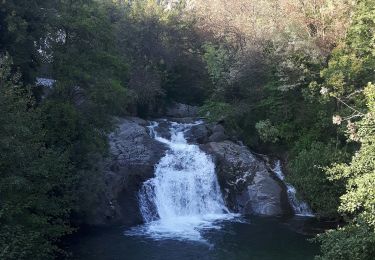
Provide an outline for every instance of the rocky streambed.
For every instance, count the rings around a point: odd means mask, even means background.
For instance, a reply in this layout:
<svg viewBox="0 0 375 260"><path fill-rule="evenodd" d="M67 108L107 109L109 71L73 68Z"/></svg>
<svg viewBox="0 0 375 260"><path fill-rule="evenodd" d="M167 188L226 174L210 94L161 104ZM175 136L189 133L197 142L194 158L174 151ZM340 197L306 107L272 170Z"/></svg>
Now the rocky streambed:
<svg viewBox="0 0 375 260"><path fill-rule="evenodd" d="M293 209L288 199L288 193L286 185L274 172L272 166L264 158L252 152L245 146L229 137L221 124L203 122L190 127L185 133L185 138L190 143L198 145L200 149L209 155L215 163L217 177L219 182L225 203L230 211L247 215L279 216L293 214ZM154 177L155 166L168 151L167 145L152 138L149 127L152 122L135 117L117 118L116 129L109 135L110 153L103 173L104 185L102 194L98 194L99 200L86 216L83 222L88 225L99 226L121 225L132 226L143 222L138 203L138 192L144 182ZM158 122L157 131L159 135L166 138L170 137L170 127L172 122L189 123L196 121L196 108L180 104L167 112L168 117L152 120Z"/></svg>

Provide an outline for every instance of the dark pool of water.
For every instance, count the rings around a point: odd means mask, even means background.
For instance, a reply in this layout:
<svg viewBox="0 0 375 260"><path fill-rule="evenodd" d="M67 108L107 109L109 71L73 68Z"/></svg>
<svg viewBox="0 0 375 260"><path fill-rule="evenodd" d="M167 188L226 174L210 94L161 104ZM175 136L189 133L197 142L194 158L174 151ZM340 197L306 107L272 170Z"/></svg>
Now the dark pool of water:
<svg viewBox="0 0 375 260"><path fill-rule="evenodd" d="M124 236L125 229L120 227L103 229L93 229L87 230L71 239L68 248L72 253L74 259L101 259L152 260L169 260L205 259L214 260L218 259L243 260L285 260L304 260L313 259L318 252L318 246L308 241L312 236L308 234L316 227L316 223L313 219L305 218L293 218L289 219L267 218L252 217L242 222L226 222L220 223L221 229L217 230L208 230L202 235L207 242L181 241L172 239L156 241L150 238L139 236Z"/></svg>

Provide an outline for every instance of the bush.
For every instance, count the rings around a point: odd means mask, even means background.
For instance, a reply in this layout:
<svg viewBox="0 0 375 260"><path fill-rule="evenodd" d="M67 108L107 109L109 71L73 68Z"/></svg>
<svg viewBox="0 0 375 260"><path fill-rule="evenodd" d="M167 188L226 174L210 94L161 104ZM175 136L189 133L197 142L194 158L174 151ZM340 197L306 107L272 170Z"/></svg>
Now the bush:
<svg viewBox="0 0 375 260"><path fill-rule="evenodd" d="M318 260L345 260L352 259L371 260L375 258L375 234L371 228L367 224L361 225L352 224L336 230L330 230L323 234L318 236L315 240L321 243L321 249L322 255L315 258Z"/></svg>
<svg viewBox="0 0 375 260"><path fill-rule="evenodd" d="M312 142L309 146L299 151L296 156L291 159L288 165L289 174L287 177L288 181L294 185L310 205L314 212L323 217L338 217L337 211L339 204L339 197L344 193L345 189L344 185L341 181L331 182L325 172L323 167L327 166L336 161L344 160L345 156L344 153L338 149L331 143L327 144L320 142Z"/></svg>
<svg viewBox="0 0 375 260"><path fill-rule="evenodd" d="M274 126L273 126L271 121L268 118L267 120L259 121L255 126L262 141L267 142L276 143L279 139L279 133L278 129Z"/></svg>

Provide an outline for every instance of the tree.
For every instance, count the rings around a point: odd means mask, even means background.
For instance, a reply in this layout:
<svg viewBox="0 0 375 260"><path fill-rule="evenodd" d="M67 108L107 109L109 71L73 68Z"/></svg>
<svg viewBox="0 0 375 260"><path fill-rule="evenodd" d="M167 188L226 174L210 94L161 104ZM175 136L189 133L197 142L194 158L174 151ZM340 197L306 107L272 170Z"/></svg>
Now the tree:
<svg viewBox="0 0 375 260"><path fill-rule="evenodd" d="M361 144L361 148L352 158L350 164L336 164L327 170L329 175L332 180L344 180L346 183L346 193L341 196L341 203L338 211L344 214L349 222L347 226L334 230L329 231L317 238L322 244L322 256L318 259L333 259L337 260L352 259L373 259L375 255L375 153L375 85L369 84L365 90L368 111L361 120L356 123L357 130L356 134Z"/></svg>
<svg viewBox="0 0 375 260"><path fill-rule="evenodd" d="M52 22L56 16L55 0L9 0L0 2L0 52L7 51L13 58L13 66L19 68L24 82L34 84L37 71L42 61L43 57L42 52L46 48L45 41L46 37L51 30L51 26Z"/></svg>
<svg viewBox="0 0 375 260"><path fill-rule="evenodd" d="M338 114L333 117L333 122L345 129L350 142L360 142L360 148L353 156L350 163L338 163L327 169L327 173L332 181L344 181L346 185L346 191L340 198L339 212L344 215L348 225L338 229L329 231L319 236L318 240L322 245L322 254L318 259L373 259L375 255L375 191L374 187L375 171L375 87L372 82L374 81L373 71L375 67L375 50L374 46L375 40L375 2L368 0L358 0L356 8L356 12L345 43L337 49L327 69L322 74L325 78L325 85L322 89L322 93L333 97L339 105Z"/></svg>
<svg viewBox="0 0 375 260"><path fill-rule="evenodd" d="M45 132L42 127L41 110L35 107L35 102L29 89L22 86L19 80L21 74L11 74L11 59L7 56L0 56L0 108L2 112L0 119L0 223L0 259L45 259L52 258L57 251L56 242L63 236L71 232L67 219L72 206L72 196L71 192L73 177L70 173L71 166L65 153L47 147L44 141Z"/></svg>

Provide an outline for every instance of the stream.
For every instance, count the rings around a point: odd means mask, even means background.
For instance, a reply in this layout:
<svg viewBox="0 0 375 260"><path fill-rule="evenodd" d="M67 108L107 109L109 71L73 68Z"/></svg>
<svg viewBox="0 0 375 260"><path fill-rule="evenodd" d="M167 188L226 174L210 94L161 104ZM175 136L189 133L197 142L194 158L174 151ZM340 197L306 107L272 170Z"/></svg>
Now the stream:
<svg viewBox="0 0 375 260"><path fill-rule="evenodd" d="M215 171L215 165L210 157L193 144L188 143L184 135L185 131L194 125L202 123L198 121L190 124L172 123L170 129L170 138L161 137L157 131L158 123L154 122L148 127L151 135L154 139L167 145L170 149L155 167L155 177L144 182L138 194L139 206L145 224L133 227L90 228L75 235L68 247L74 259L127 259L131 260L156 259L240 259L312 259L318 252L317 246L307 240L318 225L307 204L298 200L295 195L296 191L292 186L286 183L289 200L296 216L282 218L270 217L242 216L230 212L224 203ZM278 161L273 171L280 181L284 181L284 176Z"/></svg>
<svg viewBox="0 0 375 260"><path fill-rule="evenodd" d="M146 236L131 236L123 234L130 230L124 227L98 228L86 230L75 236L68 249L73 252L73 259L123 260L163 260L167 259L176 260L215 260L219 259L238 260L311 260L319 251L317 245L310 242L306 239L313 237L307 234L314 231L319 224L312 218L296 217L289 219L257 217L252 216L241 221L224 221L216 222L218 228L201 230L201 235L206 241L167 239L156 239Z"/></svg>

